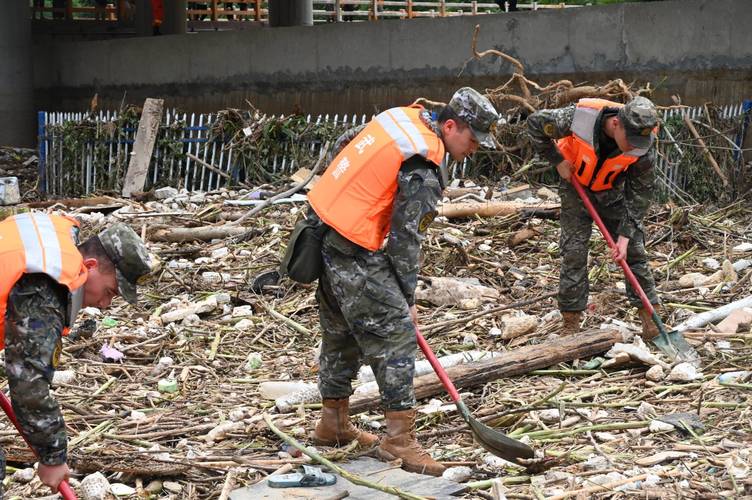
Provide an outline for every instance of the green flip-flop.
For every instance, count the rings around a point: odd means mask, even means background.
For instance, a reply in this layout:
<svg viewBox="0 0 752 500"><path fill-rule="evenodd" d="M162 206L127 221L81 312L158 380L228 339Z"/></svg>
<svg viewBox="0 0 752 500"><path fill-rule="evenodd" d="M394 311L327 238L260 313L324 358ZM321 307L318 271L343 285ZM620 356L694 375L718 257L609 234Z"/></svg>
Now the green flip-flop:
<svg viewBox="0 0 752 500"><path fill-rule="evenodd" d="M301 487L313 487L334 485L336 482L336 475L322 472L319 468L307 465L301 465L302 472L269 476L268 481L269 487L276 488Z"/></svg>

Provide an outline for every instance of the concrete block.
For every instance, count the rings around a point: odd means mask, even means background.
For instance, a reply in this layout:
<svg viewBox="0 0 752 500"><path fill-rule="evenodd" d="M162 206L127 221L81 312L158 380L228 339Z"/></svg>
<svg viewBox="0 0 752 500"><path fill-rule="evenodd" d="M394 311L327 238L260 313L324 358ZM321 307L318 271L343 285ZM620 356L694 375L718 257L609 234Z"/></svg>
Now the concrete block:
<svg viewBox="0 0 752 500"><path fill-rule="evenodd" d="M0 205L12 205L20 203L21 199L17 177L2 177L0 180Z"/></svg>

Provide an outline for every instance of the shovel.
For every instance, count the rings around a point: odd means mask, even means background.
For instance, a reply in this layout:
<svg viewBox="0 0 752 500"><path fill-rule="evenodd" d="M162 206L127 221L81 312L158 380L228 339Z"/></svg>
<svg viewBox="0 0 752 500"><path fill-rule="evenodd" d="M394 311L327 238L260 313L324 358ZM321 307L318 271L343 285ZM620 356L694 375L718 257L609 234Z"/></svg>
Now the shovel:
<svg viewBox="0 0 752 500"><path fill-rule="evenodd" d="M659 331L659 335L650 341L673 361L688 362L695 365L699 365L700 359L698 354L695 350L685 339L679 331L668 331L628 265L625 259L618 261L626 277L633 289L638 294L645 309L650 312L652 319ZM616 244L598 214L595 208L577 178L572 175L571 182L588 211L592 219L598 227L610 249L614 249Z"/></svg>
<svg viewBox="0 0 752 500"><path fill-rule="evenodd" d="M0 390L0 406L21 435L32 450L35 451L24 434L16 418L10 401L6 395ZM58 487L58 491L64 500L78 500L76 495L66 480L63 480Z"/></svg>
<svg viewBox="0 0 752 500"><path fill-rule="evenodd" d="M469 426L475 438L485 450L503 459L523 465L520 459L529 459L534 457L534 450L523 443L508 437L502 433L487 426L471 416L455 387L416 325L415 325L418 344L457 407L463 419Z"/></svg>

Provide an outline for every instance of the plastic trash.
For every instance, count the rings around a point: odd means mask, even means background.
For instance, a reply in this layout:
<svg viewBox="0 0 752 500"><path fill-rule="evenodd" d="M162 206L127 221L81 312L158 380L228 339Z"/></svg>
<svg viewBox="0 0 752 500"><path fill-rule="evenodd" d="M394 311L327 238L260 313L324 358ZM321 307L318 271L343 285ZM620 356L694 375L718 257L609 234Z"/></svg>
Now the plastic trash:
<svg viewBox="0 0 752 500"><path fill-rule="evenodd" d="M114 318L107 316L106 316L102 319L101 324L104 328L105 327L109 328L117 326L118 322Z"/></svg>
<svg viewBox="0 0 752 500"><path fill-rule="evenodd" d="M124 357L124 355L121 351L106 344L104 344L100 350L100 355L105 362L111 361L113 362L117 362L121 361Z"/></svg>
<svg viewBox="0 0 752 500"><path fill-rule="evenodd" d="M168 393L176 393L178 390L178 385L177 380L170 378L165 378L158 381L158 388L159 392Z"/></svg>
<svg viewBox="0 0 752 500"><path fill-rule="evenodd" d="M271 381L269 382L263 382L259 384L259 391L262 398L267 399L275 399L313 387L317 387L318 384L301 381Z"/></svg>
<svg viewBox="0 0 752 500"><path fill-rule="evenodd" d="M729 372L723 373L717 376L717 379L720 384L736 384L743 383L749 380L752 376L752 371L735 371L733 372Z"/></svg>

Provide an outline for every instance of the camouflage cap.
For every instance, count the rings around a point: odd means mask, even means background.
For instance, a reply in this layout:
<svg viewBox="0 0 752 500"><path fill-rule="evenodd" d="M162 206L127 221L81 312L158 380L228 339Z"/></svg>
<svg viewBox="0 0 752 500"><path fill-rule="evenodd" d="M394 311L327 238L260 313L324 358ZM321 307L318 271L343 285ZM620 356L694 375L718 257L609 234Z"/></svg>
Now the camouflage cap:
<svg viewBox="0 0 752 500"><path fill-rule="evenodd" d="M128 226L122 223L117 223L100 232L98 236L109 258L115 265L119 291L120 295L131 304L137 303L136 285L139 278L151 272L151 262L146 248L140 237Z"/></svg>
<svg viewBox="0 0 752 500"><path fill-rule="evenodd" d="M489 148L494 148L495 146L492 136L495 126L499 116L492 103L484 96L472 88L468 87L463 87L456 91L452 97L448 105L456 114L460 118L470 126L477 141L483 146Z"/></svg>
<svg viewBox="0 0 752 500"><path fill-rule="evenodd" d="M626 132L628 142L635 148L646 149L650 147L654 138L653 130L658 123L658 117L655 105L648 99L639 95L633 99L620 109L618 116L624 125Z"/></svg>

